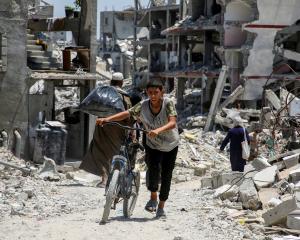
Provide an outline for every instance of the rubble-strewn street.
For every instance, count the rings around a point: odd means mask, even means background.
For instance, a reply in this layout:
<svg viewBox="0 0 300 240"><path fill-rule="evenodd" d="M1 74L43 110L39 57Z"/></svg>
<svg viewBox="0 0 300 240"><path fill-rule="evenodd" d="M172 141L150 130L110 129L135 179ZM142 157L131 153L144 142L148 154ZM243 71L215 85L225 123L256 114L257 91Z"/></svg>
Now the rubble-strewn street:
<svg viewBox="0 0 300 240"><path fill-rule="evenodd" d="M109 1L91 0L0 0L0 240L58 239L63 240L128 239L189 240L198 239L300 240L300 0L113 0Z"/></svg>

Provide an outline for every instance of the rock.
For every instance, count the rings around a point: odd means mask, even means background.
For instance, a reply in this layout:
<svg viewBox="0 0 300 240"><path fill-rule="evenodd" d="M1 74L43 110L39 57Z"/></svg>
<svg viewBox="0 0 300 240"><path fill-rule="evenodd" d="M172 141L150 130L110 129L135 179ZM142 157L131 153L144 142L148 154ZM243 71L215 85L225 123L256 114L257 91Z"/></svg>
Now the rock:
<svg viewBox="0 0 300 240"><path fill-rule="evenodd" d="M183 182L187 181L187 177L184 175L178 175L179 176L175 176L174 180L176 184L177 183Z"/></svg>
<svg viewBox="0 0 300 240"><path fill-rule="evenodd" d="M28 200L28 194L24 192L20 193L17 197L18 200L23 202Z"/></svg>
<svg viewBox="0 0 300 240"><path fill-rule="evenodd" d="M291 229L300 230L300 210L296 210L292 212L287 216L287 227Z"/></svg>
<svg viewBox="0 0 300 240"><path fill-rule="evenodd" d="M268 201L267 205L269 208L273 208L277 206L281 203L283 202L278 198L272 198Z"/></svg>
<svg viewBox="0 0 300 240"><path fill-rule="evenodd" d="M201 180L201 188L212 188L213 186L212 182L212 178L208 177L203 177Z"/></svg>
<svg viewBox="0 0 300 240"><path fill-rule="evenodd" d="M11 208L11 215L25 215L22 211L24 208L23 204L13 203L14 204L10 204Z"/></svg>
<svg viewBox="0 0 300 240"><path fill-rule="evenodd" d="M262 204L262 207L265 208L269 206L269 201L274 198L275 198L275 199L279 197L279 194L276 188L263 188L259 190L258 195L260 200Z"/></svg>
<svg viewBox="0 0 300 240"><path fill-rule="evenodd" d="M34 194L34 192L33 188L25 188L24 187L23 192L27 194L28 198L32 198Z"/></svg>
<svg viewBox="0 0 300 240"><path fill-rule="evenodd" d="M253 182L252 179L245 179L239 188L239 201L242 202L243 206L245 209L258 210L261 206L261 202L259 199L257 191Z"/></svg>
<svg viewBox="0 0 300 240"><path fill-rule="evenodd" d="M218 188L226 184L235 184L240 185L241 183L241 181L238 182L239 178L241 178L243 174L244 173L238 172L227 172L223 173L217 172L212 172L212 176L213 188ZM238 183L235 183L236 182Z"/></svg>
<svg viewBox="0 0 300 240"><path fill-rule="evenodd" d="M283 158L283 161L286 167L286 168L290 168L298 164L299 162L299 154L300 156L299 152L298 154L296 154L289 156Z"/></svg>
<svg viewBox="0 0 300 240"><path fill-rule="evenodd" d="M252 161L252 164L255 169L260 171L261 170L271 166L271 164L267 162L269 161L265 158L261 156L260 156L256 158Z"/></svg>
<svg viewBox="0 0 300 240"><path fill-rule="evenodd" d="M194 175L197 176L201 176L205 175L207 168L208 167L202 164L198 164L194 169Z"/></svg>
<svg viewBox="0 0 300 240"><path fill-rule="evenodd" d="M295 165L297 166L294 166L290 168L284 170L278 173L278 177L279 181L284 180L282 179L288 180L289 178L290 173L295 170L299 168L300 167L299 165Z"/></svg>
<svg viewBox="0 0 300 240"><path fill-rule="evenodd" d="M56 165L54 160L49 158L45 156L44 157L44 162L41 168L37 173L39 177L45 180L55 181L59 181L60 180L60 176L56 168Z"/></svg>
<svg viewBox="0 0 300 240"><path fill-rule="evenodd" d="M300 181L300 168L298 168L298 169L291 171L289 175L289 180L294 183L296 183L296 182Z"/></svg>
<svg viewBox="0 0 300 240"><path fill-rule="evenodd" d="M231 185L227 184L222 186L217 189L216 190L213 196L215 198L221 198L222 200L226 200L226 199L234 201L235 200L238 198L238 186L234 185Z"/></svg>
<svg viewBox="0 0 300 240"><path fill-rule="evenodd" d="M296 199L295 197L291 196L290 196L287 198L281 203L275 207L262 214L263 219L264 217L265 225L269 226L277 223L284 220L288 215L289 213L293 211L297 208Z"/></svg>
<svg viewBox="0 0 300 240"><path fill-rule="evenodd" d="M262 170L256 174L255 175L253 179L255 184L258 189L265 187L271 186L275 181L275 177L277 173L277 166L270 166L272 167L268 167Z"/></svg>

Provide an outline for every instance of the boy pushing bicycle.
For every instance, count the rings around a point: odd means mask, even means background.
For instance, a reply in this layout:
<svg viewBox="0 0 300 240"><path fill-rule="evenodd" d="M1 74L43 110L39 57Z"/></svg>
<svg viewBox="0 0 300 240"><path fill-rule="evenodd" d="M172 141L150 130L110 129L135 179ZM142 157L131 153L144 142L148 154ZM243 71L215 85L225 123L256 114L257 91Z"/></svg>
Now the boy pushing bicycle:
<svg viewBox="0 0 300 240"><path fill-rule="evenodd" d="M146 137L146 156L149 175L149 182L148 189L151 193L150 200L146 203L145 210L152 212L156 212L156 217L166 217L166 214L164 210L165 203L168 198L171 184L172 174L175 164L178 149L179 139L179 135L176 121L177 119L177 113L173 102L168 98L164 97L163 82L159 79L152 79L147 85L146 89L148 97L148 99L143 101L126 111L104 118L98 118L96 124L102 126L104 123L114 121L121 121L130 117L131 116L142 121L145 129L149 131ZM161 177L161 185L158 204L158 193L157 195L159 180Z"/></svg>

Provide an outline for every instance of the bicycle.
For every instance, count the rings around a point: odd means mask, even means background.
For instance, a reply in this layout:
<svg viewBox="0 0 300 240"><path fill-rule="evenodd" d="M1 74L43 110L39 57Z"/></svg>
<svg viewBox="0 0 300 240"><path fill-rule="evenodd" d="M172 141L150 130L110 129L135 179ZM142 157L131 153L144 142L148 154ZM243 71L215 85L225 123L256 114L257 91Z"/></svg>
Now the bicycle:
<svg viewBox="0 0 300 240"><path fill-rule="evenodd" d="M124 143L121 146L119 155L113 156L112 162L111 169L105 191L106 200L102 217L100 224L105 224L108 220L109 215L111 209L116 209L116 204L120 202L119 200L123 198L123 211L124 217L128 218L132 215L137 199L139 191L140 185L140 171L134 171L137 149L144 151L144 147L139 143L130 141L129 137L125 137ZM104 125L108 124L117 126L127 130L137 130L147 132L146 130L140 128L136 128L122 125L116 122L107 122L109 123L104 123Z"/></svg>

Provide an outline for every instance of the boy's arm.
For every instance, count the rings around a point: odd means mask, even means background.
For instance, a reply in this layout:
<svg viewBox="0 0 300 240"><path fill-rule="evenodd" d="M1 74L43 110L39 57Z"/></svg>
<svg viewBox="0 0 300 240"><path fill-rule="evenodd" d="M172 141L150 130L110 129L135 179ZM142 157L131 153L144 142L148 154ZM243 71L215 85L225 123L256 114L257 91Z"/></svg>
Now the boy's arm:
<svg viewBox="0 0 300 240"><path fill-rule="evenodd" d="M176 118L177 120L176 116L172 116L168 117L168 123L154 130L152 130L147 134L151 137L155 137L161 133L172 129L176 127Z"/></svg>
<svg viewBox="0 0 300 240"><path fill-rule="evenodd" d="M129 111L124 111L119 113L118 113L114 115L104 118L97 118L96 123L96 125L100 125L101 126L105 123L113 121L121 121L130 117L130 115Z"/></svg>

